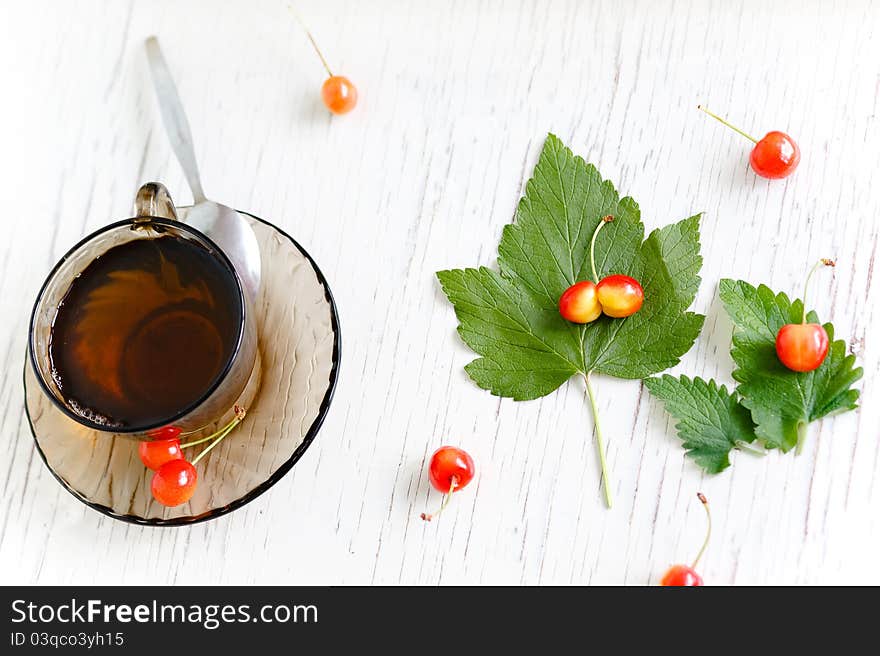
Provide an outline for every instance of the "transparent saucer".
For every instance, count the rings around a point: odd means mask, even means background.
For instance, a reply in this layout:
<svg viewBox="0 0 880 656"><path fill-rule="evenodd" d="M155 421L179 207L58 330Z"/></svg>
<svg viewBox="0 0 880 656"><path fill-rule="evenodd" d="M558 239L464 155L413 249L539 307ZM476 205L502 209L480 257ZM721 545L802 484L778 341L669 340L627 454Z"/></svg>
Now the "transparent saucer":
<svg viewBox="0 0 880 656"><path fill-rule="evenodd" d="M262 288L256 305L259 336L258 363L239 402L247 408L246 419L197 464L199 484L189 503L169 509L154 501L150 491L151 472L144 467L137 453L138 441L123 436L108 438L73 421L44 395L29 360L25 358L24 381L27 414L38 452L57 480L77 498L92 508L116 519L147 525L186 525L215 518L241 507L267 490L290 470L314 440L329 409L338 376L341 343L337 311L329 286L313 259L293 238L266 221L241 211L254 228L262 254ZM179 208L180 220L185 220L187 208ZM229 420L223 416L218 426Z"/></svg>

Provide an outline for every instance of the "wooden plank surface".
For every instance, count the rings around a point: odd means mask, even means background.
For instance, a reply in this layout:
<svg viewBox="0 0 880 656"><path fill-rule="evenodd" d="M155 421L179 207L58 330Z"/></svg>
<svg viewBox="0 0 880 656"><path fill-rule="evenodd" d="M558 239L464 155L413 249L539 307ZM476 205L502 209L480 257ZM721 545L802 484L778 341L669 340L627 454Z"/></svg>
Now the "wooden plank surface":
<svg viewBox="0 0 880 656"><path fill-rule="evenodd" d="M356 81L363 97L352 115L332 119L319 103L322 69L283 2L6 1L0 4L0 133L4 231L0 246L0 583L651 583L673 562L692 559L702 537L703 517L694 493L702 490L713 504L716 532L701 569L713 583L880 583L880 408L877 383L880 349L873 326L880 296L876 259L880 218L880 5L862 1L734 2L360 2L340 0L298 3L333 67ZM161 179L181 205L191 200L164 135L143 56L143 38L158 34L189 114L207 195L276 223L310 250L329 280L339 306L343 336L342 374L334 405L314 445L286 478L255 502L217 521L182 529L145 529L100 516L61 489L35 454L23 412L21 374L30 304L50 267L81 235L129 213L136 187L145 180ZM709 478L683 457L667 416L637 383L597 378L617 502L612 512L603 509L589 411L577 380L539 402L500 401L470 384L462 369L472 356L456 337L454 316L432 276L437 268L494 263L495 250L548 130L554 132L640 203L647 229L703 211L704 279L694 308L707 314L706 328L677 370L730 382L730 325L717 302L717 279L729 275L796 291L809 262L823 255L839 259L835 274L816 276L814 300L863 361L863 409L814 425L802 456L736 457L731 471ZM804 154L799 171L788 181L758 180L747 168L748 143L696 111L701 101L753 132L783 129L798 139ZM473 454L481 472L441 521L425 525L417 515L440 502L425 478L425 459L442 443L460 444Z"/></svg>

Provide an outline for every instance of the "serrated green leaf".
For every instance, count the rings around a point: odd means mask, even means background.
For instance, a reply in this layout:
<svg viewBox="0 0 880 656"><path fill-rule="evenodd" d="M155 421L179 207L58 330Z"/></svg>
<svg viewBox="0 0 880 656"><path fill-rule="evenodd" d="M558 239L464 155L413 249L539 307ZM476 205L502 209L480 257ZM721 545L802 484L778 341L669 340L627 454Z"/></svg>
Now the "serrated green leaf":
<svg viewBox="0 0 880 656"><path fill-rule="evenodd" d="M593 371L623 378L639 379L675 365L696 339L705 317L688 311L700 282L699 215L655 231L645 240L638 205L630 198L620 198L611 183L602 179L596 168L575 156L554 135L549 135L518 208L515 223L505 227L499 247L499 273L484 268L442 271L437 274L446 295L455 307L461 339L481 357L465 367L474 382L495 394L520 400L537 398L553 391L573 375ZM583 327L564 321L557 311L558 299L568 286L580 280L592 279L589 251L592 234L606 214L615 218L600 231L594 250L599 277L617 273L638 278L646 295L641 311L623 320L603 317Z"/></svg>
<svg viewBox="0 0 880 656"><path fill-rule="evenodd" d="M707 382L698 377L693 379L683 376L677 379L668 374L658 378L648 378L643 382L652 395L662 401L667 411L677 420L676 429L687 453L702 468L708 473L719 473L730 465L729 454L732 449L755 440L754 425L749 410L740 404L735 395L729 393L725 386L719 385L713 380Z"/></svg>
<svg viewBox="0 0 880 656"><path fill-rule="evenodd" d="M479 269L442 271L437 274L445 293L453 304L459 321L458 331L461 337L474 351L483 356L465 367L468 373L477 384L495 394L521 400L533 399L550 393L579 370L577 349L571 344L568 328L543 310L527 301L511 281L484 267Z"/></svg>
<svg viewBox="0 0 880 656"><path fill-rule="evenodd" d="M756 424L756 435L768 446L788 451L797 445L801 426L836 411L856 408L859 392L851 387L862 376L863 370L855 365L855 356L846 354L846 343L842 340L835 341L833 327L829 322L823 325L830 339L829 352L821 366L813 372L800 373L789 370L779 360L775 351L775 338L779 329L787 323L799 323L802 317L804 303L800 300L791 301L784 293L776 294L765 285L755 287L743 281L723 279L720 284L720 297L735 326L731 354L737 366L733 373L743 405L749 409ZM818 323L817 315L812 311L807 314L807 321Z"/></svg>

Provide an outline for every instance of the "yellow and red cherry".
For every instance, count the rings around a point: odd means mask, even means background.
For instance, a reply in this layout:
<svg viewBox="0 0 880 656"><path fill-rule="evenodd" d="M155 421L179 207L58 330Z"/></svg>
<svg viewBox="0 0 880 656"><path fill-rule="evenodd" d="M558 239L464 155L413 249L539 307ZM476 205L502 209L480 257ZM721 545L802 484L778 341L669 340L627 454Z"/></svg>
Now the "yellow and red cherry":
<svg viewBox="0 0 880 656"><path fill-rule="evenodd" d="M615 274L603 278L596 287L598 301L606 315L615 318L628 317L635 313L642 307L644 299L644 292L639 282L632 277L620 274Z"/></svg>
<svg viewBox="0 0 880 656"><path fill-rule="evenodd" d="M434 513L422 513L421 518L426 521L430 521L445 509L453 493L462 489L472 480L475 474L475 465L471 456L465 451L459 448L450 446L442 446L435 451L430 460L428 473L430 482L435 489L444 494L444 498L438 511Z"/></svg>
<svg viewBox="0 0 880 656"><path fill-rule="evenodd" d="M782 364L792 371L803 373L813 371L819 368L826 358L829 348L829 339L826 331L819 323L806 323L806 298L810 280L814 272L821 266L835 266L834 261L823 257L809 272L806 279L804 293L802 319L800 323L790 323L781 327L777 333L775 341L775 347L777 355Z"/></svg>
<svg viewBox="0 0 880 656"><path fill-rule="evenodd" d="M580 324L590 323L598 318L602 312L602 307L599 302L597 294L597 286L590 280L578 282L566 289L559 299L558 306L561 316L569 321Z"/></svg>
<svg viewBox="0 0 880 656"><path fill-rule="evenodd" d="M151 491L154 498L161 504L168 507L178 506L189 501L195 492L197 481L197 473L194 465L184 459L176 459L163 464L154 474L151 483Z"/></svg>
<svg viewBox="0 0 880 656"><path fill-rule="evenodd" d="M801 155L798 145L789 135L780 131L770 131L762 139L758 140L702 106L698 104L698 108L751 141L755 144L750 154L750 165L754 172L759 176L770 179L779 179L787 177L795 171L800 161Z"/></svg>
<svg viewBox="0 0 880 656"><path fill-rule="evenodd" d="M707 517L707 532L702 546L692 565L677 564L670 567L666 572L660 581L660 585L666 587L696 587L705 585L702 578L697 572L696 568L708 545L711 535L711 515L709 511L708 501L702 493L698 493L697 495L705 510Z"/></svg>

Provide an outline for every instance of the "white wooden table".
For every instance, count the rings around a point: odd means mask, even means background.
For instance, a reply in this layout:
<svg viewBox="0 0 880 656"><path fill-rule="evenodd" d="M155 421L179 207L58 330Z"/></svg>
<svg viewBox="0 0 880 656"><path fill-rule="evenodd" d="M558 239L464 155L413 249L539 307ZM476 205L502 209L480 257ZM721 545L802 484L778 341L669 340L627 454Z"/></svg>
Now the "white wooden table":
<svg viewBox="0 0 880 656"><path fill-rule="evenodd" d="M0 4L0 174L3 208L0 248L0 491L0 583L277 583L304 584L426 583L654 583L670 563L691 560L702 538L704 519L694 493L702 490L712 503L716 531L701 570L711 583L880 583L880 407L878 393L880 264L876 264L880 210L880 5L855 0L774 2L302 2L299 6L333 66L356 82L363 98L353 114L332 119L319 103L322 68L283 2L9 1ZM309 249L328 277L340 309L343 334L343 376L320 436L292 472L259 500L219 520L182 529L148 529L109 519L79 503L56 483L35 452L22 407L21 373L31 301L49 268L81 235L128 214L139 183L163 180L180 204L191 200L163 132L143 53L143 38L158 34L190 115L208 195L277 223ZM817 275L814 299L863 359L863 409L815 425L802 456L736 457L732 469L710 478L684 457L668 417L637 383L597 379L617 506L603 508L590 416L577 380L543 400L526 403L499 400L471 384L461 368L473 357L456 337L454 317L433 276L435 269L494 263L495 250L548 130L554 132L640 203L647 229L703 211L704 280L694 307L708 316L703 334L677 370L730 382L729 324L716 298L717 280L730 275L796 292L808 263L823 255L839 259L834 275ZM782 128L800 141L804 160L791 180L767 182L747 170L749 143L696 111L701 101L755 133ZM474 454L480 473L439 522L424 524L417 516L440 502L424 475L427 457L441 443L459 444Z"/></svg>

